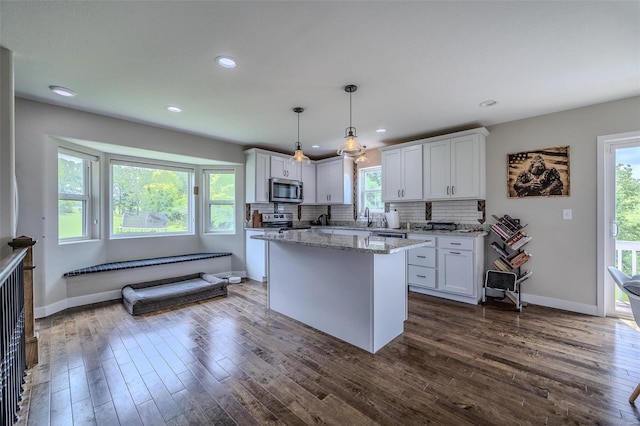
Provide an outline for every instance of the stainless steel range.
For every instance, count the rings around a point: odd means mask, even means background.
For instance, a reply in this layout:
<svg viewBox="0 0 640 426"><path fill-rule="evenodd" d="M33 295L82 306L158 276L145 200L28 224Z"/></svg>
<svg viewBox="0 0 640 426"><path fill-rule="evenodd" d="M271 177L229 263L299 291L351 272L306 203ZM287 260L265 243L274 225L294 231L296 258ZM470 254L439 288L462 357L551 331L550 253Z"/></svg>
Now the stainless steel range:
<svg viewBox="0 0 640 426"><path fill-rule="evenodd" d="M282 231L300 229L310 229L310 226L303 226L293 227L293 213L262 213L262 224L263 228L271 228L278 229Z"/></svg>

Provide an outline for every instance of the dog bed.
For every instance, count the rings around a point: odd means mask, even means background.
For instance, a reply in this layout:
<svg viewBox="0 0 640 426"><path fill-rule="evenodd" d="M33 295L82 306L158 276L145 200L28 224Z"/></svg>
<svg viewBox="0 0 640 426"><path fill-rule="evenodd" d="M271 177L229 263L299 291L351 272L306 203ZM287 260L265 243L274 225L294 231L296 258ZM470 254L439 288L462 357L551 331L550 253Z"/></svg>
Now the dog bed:
<svg viewBox="0 0 640 426"><path fill-rule="evenodd" d="M137 315L215 297L227 295L227 282L210 274L202 273L188 275L140 283L130 284L122 288L122 298L125 309L132 315Z"/></svg>

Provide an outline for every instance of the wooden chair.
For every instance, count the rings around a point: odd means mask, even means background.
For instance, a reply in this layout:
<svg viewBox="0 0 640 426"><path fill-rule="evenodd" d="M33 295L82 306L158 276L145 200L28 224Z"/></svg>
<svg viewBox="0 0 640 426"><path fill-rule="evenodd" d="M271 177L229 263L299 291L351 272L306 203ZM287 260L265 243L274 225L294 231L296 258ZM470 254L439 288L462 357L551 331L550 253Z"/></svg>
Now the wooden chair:
<svg viewBox="0 0 640 426"><path fill-rule="evenodd" d="M640 326L640 295L636 294L624 286L633 279L614 267L608 267L609 272L621 291L627 295L629 299L632 312L636 323ZM629 398L629 402L633 404L636 399L640 394L640 384L637 386Z"/></svg>

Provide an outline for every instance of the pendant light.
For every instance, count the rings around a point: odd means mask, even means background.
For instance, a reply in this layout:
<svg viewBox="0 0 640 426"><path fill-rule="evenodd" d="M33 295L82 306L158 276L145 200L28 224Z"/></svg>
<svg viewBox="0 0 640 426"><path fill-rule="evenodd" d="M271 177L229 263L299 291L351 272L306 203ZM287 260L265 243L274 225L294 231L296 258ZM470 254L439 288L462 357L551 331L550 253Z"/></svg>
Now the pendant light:
<svg viewBox="0 0 640 426"><path fill-rule="evenodd" d="M357 90L357 85L347 85L344 89L349 95L350 105L349 110L350 114L349 127L346 128L345 135L346 141L337 149L337 154L341 156L354 157L358 157L364 153L364 148L356 141L357 135L356 128L352 126L352 93Z"/></svg>
<svg viewBox="0 0 640 426"><path fill-rule="evenodd" d="M299 127L300 121L300 114L305 110L301 107L296 107L292 109L298 115L298 134L297 141L295 145L295 151L294 155L289 158L289 162L293 164L294 163L301 163L310 164L311 160L304 154L301 147L301 143L299 142L300 126Z"/></svg>
<svg viewBox="0 0 640 426"><path fill-rule="evenodd" d="M354 163L358 164L365 163L369 160L368 159L365 154L366 154L366 146L363 145L363 153L354 160Z"/></svg>

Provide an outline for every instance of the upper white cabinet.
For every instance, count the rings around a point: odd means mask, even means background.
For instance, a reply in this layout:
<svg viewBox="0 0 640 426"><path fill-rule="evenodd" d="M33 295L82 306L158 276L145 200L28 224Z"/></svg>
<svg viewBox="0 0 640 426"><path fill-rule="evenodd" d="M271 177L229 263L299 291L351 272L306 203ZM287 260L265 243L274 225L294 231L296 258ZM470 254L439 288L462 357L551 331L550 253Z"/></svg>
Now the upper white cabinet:
<svg viewBox="0 0 640 426"><path fill-rule="evenodd" d="M321 160L316 163L316 198L317 204L353 204L352 190L353 184L353 169L354 165L352 160L340 157L336 159Z"/></svg>
<svg viewBox="0 0 640 426"><path fill-rule="evenodd" d="M246 190L246 203L269 203L269 183L271 163L270 162L270 155L255 149L245 150Z"/></svg>
<svg viewBox="0 0 640 426"><path fill-rule="evenodd" d="M482 128L473 130L436 138L432 138L423 145L423 157L424 199L429 200L462 199L484 199L486 195L486 162L485 155L487 130Z"/></svg>
<svg viewBox="0 0 640 426"><path fill-rule="evenodd" d="M270 176L274 178L283 178L293 180L301 180L301 167L299 163L291 164L288 157L282 157L274 155L271 155L270 170Z"/></svg>
<svg viewBox="0 0 640 426"><path fill-rule="evenodd" d="M421 200L423 196L423 176L422 178L423 164L422 145L418 144L395 149L381 150L382 192L382 201L386 202L393 201L406 201Z"/></svg>
<svg viewBox="0 0 640 426"><path fill-rule="evenodd" d="M303 200L302 204L306 205L309 204L316 204L316 163L307 164L303 163L301 165L301 179L300 179L303 183Z"/></svg>

